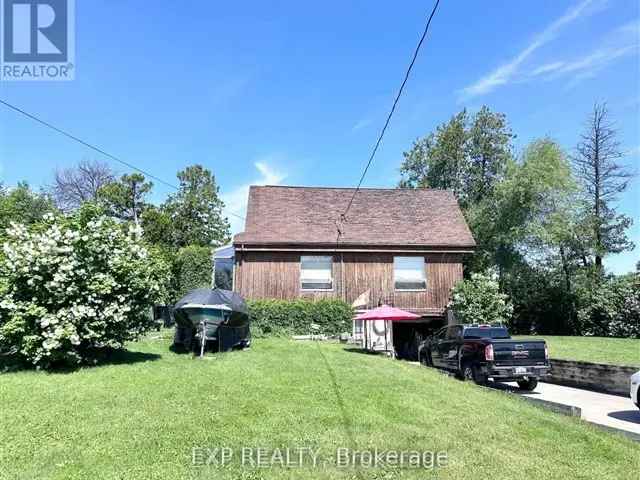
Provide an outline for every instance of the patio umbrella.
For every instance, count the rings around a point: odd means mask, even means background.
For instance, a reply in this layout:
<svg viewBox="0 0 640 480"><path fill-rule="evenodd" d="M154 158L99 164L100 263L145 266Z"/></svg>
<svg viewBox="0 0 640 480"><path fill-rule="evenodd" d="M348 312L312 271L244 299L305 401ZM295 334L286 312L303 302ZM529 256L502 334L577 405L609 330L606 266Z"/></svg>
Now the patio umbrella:
<svg viewBox="0 0 640 480"><path fill-rule="evenodd" d="M386 305L383 305L372 310L364 312L356 317L357 320L367 321L374 320L385 320L384 324L385 326L385 349L388 350L387 339L387 321L402 321L418 319L420 316L397 308ZM365 326L365 348L367 348L367 336L366 334L367 330Z"/></svg>
<svg viewBox="0 0 640 480"><path fill-rule="evenodd" d="M356 319L361 320L389 320L393 321L412 320L420 318L420 316L397 308L386 305L383 305L372 310L367 311L357 316Z"/></svg>

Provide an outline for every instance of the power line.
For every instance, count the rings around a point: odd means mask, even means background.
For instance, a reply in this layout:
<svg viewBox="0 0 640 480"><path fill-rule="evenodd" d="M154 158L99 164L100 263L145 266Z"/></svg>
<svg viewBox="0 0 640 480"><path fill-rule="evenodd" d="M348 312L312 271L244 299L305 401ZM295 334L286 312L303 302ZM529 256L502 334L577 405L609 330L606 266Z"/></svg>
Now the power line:
<svg viewBox="0 0 640 480"><path fill-rule="evenodd" d="M134 165L119 158L92 144L77 137L50 123L43 120L35 115L25 111L18 107L0 98L0 103L32 120L85 146L131 169L139 172L175 190L179 190L179 187L163 180L160 178L144 170L139 168ZM227 213L244 221L246 221L246 217L232 212L227 212Z"/></svg>
<svg viewBox="0 0 640 480"><path fill-rule="evenodd" d="M356 188L345 210L341 215L340 220L345 220L348 213L369 169L380 145L403 91L422 45L426 37L432 20L438 7L440 0L436 0L433 8L428 18L425 28L413 54L413 56L404 76L404 78L382 129L377 140ZM339 231L338 238L341 236Z"/></svg>
<svg viewBox="0 0 640 480"><path fill-rule="evenodd" d="M16 106L9 103L2 99L0 99L0 103L32 120L73 140L131 169L139 172L150 178L155 180L164 185L179 191L179 187L165 181L160 178L125 161L101 149L41 119L36 116L25 111Z"/></svg>
<svg viewBox="0 0 640 480"><path fill-rule="evenodd" d="M0 98L0 103L13 110L38 123L45 126L50 129L99 153L131 169L141 173L148 177L153 179L177 191L179 187L163 180L162 179L119 158L92 144L77 137L50 123L45 121L33 114L29 113L10 103ZM247 220L245 216L229 211L225 214L233 216L245 222ZM279 233L268 228L260 227L278 235Z"/></svg>

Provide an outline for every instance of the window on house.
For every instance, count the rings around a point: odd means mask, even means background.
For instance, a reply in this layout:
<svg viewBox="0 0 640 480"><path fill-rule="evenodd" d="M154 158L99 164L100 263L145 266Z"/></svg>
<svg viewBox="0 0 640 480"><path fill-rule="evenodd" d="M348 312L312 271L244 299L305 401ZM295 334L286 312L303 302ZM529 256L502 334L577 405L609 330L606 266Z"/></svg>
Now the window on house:
<svg viewBox="0 0 640 480"><path fill-rule="evenodd" d="M396 290L426 290L426 277L424 257L415 257L394 257L394 284Z"/></svg>
<svg viewBox="0 0 640 480"><path fill-rule="evenodd" d="M332 262L333 260L331 256L301 256L301 288L304 290L332 290Z"/></svg>

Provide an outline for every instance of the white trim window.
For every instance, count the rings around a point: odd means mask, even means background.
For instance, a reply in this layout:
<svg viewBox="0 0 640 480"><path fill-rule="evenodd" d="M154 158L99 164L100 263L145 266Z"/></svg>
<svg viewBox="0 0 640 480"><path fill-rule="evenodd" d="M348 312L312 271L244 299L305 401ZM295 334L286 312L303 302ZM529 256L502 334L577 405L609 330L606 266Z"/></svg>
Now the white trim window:
<svg viewBox="0 0 640 480"><path fill-rule="evenodd" d="M332 256L300 256L300 268L301 290L333 290L332 271L333 260Z"/></svg>
<svg viewBox="0 0 640 480"><path fill-rule="evenodd" d="M406 291L421 291L426 290L426 276L425 261L424 257L414 256L410 256L404 257L398 256L394 258L394 286L395 290Z"/></svg>

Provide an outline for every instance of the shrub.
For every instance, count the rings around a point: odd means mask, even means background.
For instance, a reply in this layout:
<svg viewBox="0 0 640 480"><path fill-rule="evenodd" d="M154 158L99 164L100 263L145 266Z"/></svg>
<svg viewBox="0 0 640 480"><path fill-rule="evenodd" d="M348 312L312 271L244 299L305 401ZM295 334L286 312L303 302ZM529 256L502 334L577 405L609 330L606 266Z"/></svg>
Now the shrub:
<svg viewBox="0 0 640 480"><path fill-rule="evenodd" d="M354 314L353 308L348 304L340 300L329 299L314 301L301 299L291 301L283 300L252 300L248 301L249 312L251 323L252 334L257 336L276 335L310 334L312 323L320 326L319 333L327 335L337 335L343 332L351 330L351 324Z"/></svg>
<svg viewBox="0 0 640 480"><path fill-rule="evenodd" d="M506 294L500 293L498 283L488 275L475 273L471 277L456 284L452 293L452 299L449 305L452 309L459 323L508 323L512 317L513 307Z"/></svg>
<svg viewBox="0 0 640 480"><path fill-rule="evenodd" d="M620 337L640 338L640 276L636 274L630 274L625 276L600 278L595 282L588 284L588 288L583 288L579 299L580 303L577 314L582 335Z"/></svg>
<svg viewBox="0 0 640 480"><path fill-rule="evenodd" d="M74 218L56 218L47 214L43 223L30 230L22 225L13 224L7 233L8 239L4 246L4 255L0 260L0 351L37 366L46 368L61 364L74 365L95 361L102 349L122 347L126 341L135 339L151 327L150 308L161 295L161 286L169 268L150 256L140 240L140 231L99 216L89 207L79 211Z"/></svg>

